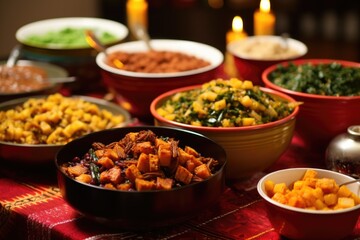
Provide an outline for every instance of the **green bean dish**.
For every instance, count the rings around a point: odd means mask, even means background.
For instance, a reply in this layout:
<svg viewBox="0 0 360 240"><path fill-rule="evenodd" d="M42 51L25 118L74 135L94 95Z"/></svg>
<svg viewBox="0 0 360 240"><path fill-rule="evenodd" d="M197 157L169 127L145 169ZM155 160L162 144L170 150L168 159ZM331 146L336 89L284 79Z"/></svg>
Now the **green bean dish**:
<svg viewBox="0 0 360 240"><path fill-rule="evenodd" d="M341 63L334 62L327 64L314 64L308 63L297 65L291 62L286 66L280 65L268 75L269 80L280 87L299 92L328 96L360 96L360 67L347 67L340 64Z"/></svg>
<svg viewBox="0 0 360 240"><path fill-rule="evenodd" d="M263 91L257 86L253 86L252 81L243 81L233 78L228 80L220 79L213 80L204 84L199 88L177 93L165 101L157 110L158 114L169 120L197 126L214 127L233 127L250 126L272 122L283 118L291 114L300 103L296 102L289 102L283 99L276 98L269 94Z"/></svg>

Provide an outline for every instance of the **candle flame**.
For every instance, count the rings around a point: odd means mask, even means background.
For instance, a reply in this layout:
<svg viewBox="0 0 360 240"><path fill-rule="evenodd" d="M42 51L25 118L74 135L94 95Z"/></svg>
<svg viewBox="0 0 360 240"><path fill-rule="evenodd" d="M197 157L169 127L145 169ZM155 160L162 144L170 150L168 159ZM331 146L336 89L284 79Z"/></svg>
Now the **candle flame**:
<svg viewBox="0 0 360 240"><path fill-rule="evenodd" d="M232 28L234 32L239 32L243 31L243 21L241 17L237 16L235 16L232 22Z"/></svg>
<svg viewBox="0 0 360 240"><path fill-rule="evenodd" d="M270 0L261 0L260 3L260 11L263 12L267 13L270 12Z"/></svg>

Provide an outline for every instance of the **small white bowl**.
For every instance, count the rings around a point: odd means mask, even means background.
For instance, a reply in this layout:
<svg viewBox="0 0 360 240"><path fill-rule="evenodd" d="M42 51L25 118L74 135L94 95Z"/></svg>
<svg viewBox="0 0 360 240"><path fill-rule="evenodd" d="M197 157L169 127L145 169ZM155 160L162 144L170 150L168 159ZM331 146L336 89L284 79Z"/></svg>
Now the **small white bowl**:
<svg viewBox="0 0 360 240"><path fill-rule="evenodd" d="M264 184L267 180L271 180L276 183L284 183L288 186L294 182L302 178L306 170L311 169L315 170L318 174L318 178L330 178L335 180L337 184L340 184L355 179L344 174L328 170L313 168L290 168L269 173L261 179L260 179L257 185L257 190L260 195L265 201L268 212L268 216L275 230L281 235L291 239L325 239L329 240L334 239L342 239L352 234L355 226L356 226L360 213L360 205L351 208L339 210L330 210L326 211L316 210L311 210L293 207L283 204L271 199L266 193ZM347 186L352 192L358 195L360 194L360 183L356 182L348 185Z"/></svg>

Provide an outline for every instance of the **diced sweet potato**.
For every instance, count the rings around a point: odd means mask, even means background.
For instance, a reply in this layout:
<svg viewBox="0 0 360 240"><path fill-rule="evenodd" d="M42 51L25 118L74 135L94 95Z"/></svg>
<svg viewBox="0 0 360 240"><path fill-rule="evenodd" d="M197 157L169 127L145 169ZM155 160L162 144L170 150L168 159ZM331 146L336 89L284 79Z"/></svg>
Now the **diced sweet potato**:
<svg viewBox="0 0 360 240"><path fill-rule="evenodd" d="M108 183L104 185L104 188L110 189L114 189L115 190L116 189L113 184L109 183Z"/></svg>
<svg viewBox="0 0 360 240"><path fill-rule="evenodd" d="M114 166L114 162L108 157L106 156L104 156L100 158L97 163L106 168L107 169L109 169L113 167Z"/></svg>
<svg viewBox="0 0 360 240"><path fill-rule="evenodd" d="M141 153L138 159L137 163L137 167L142 173L146 173L150 171L149 164L149 155L145 153Z"/></svg>
<svg viewBox="0 0 360 240"><path fill-rule="evenodd" d="M195 175L203 179L206 179L211 176L211 174L210 170L206 164L202 164L202 165L197 166L194 170Z"/></svg>
<svg viewBox="0 0 360 240"><path fill-rule="evenodd" d="M352 193L347 186L344 185L340 187L338 191L338 196L341 197L347 197L351 196Z"/></svg>
<svg viewBox="0 0 360 240"><path fill-rule="evenodd" d="M321 188L324 193L335 193L337 192L339 188L334 179L324 178L320 178L322 179L318 179L316 183L316 187Z"/></svg>
<svg viewBox="0 0 360 240"><path fill-rule="evenodd" d="M346 197L339 197L338 200L338 202L336 207L339 208L347 208L355 206L355 202L354 199Z"/></svg>
<svg viewBox="0 0 360 240"><path fill-rule="evenodd" d="M163 178L157 177L156 186L157 190L158 189L168 190L171 189L173 184L173 180L169 178Z"/></svg>
<svg viewBox="0 0 360 240"><path fill-rule="evenodd" d="M313 178L317 178L317 172L311 169L310 169L306 170L306 171L302 179L303 180L310 178L313 179Z"/></svg>
<svg viewBox="0 0 360 240"><path fill-rule="evenodd" d="M80 164L77 165L68 167L67 170L69 174L70 175L74 177L79 176L82 174L87 172L88 171L86 167L82 165L78 165Z"/></svg>
<svg viewBox="0 0 360 240"><path fill-rule="evenodd" d="M159 163L161 167L162 166L167 167L171 165L172 156L171 152L171 148L170 144L161 144L163 145L159 145L158 152Z"/></svg>
<svg viewBox="0 0 360 240"><path fill-rule="evenodd" d="M187 160L185 165L188 171L193 173L195 168L196 167L194 162L190 160Z"/></svg>
<svg viewBox="0 0 360 240"><path fill-rule="evenodd" d="M159 138L156 138L155 141L155 145L158 149L160 145L167 145L165 144L171 145L163 139Z"/></svg>
<svg viewBox="0 0 360 240"><path fill-rule="evenodd" d="M185 146L184 151L189 154L195 156L193 157L198 157L200 156L198 152L193 148L188 146Z"/></svg>
<svg viewBox="0 0 360 240"><path fill-rule="evenodd" d="M125 173L126 177L132 182L134 183L136 178L140 177L141 175L141 173L138 168L134 165L130 165L126 170Z"/></svg>
<svg viewBox="0 0 360 240"><path fill-rule="evenodd" d="M274 195L274 191L273 191L275 184L273 181L269 180L267 180L266 182L265 180L264 187L265 187L265 191L270 198Z"/></svg>
<svg viewBox="0 0 360 240"><path fill-rule="evenodd" d="M136 143L136 144L133 149L135 155L138 154L144 153L149 154L154 152L154 148L151 143L152 142L139 142L141 143Z"/></svg>
<svg viewBox="0 0 360 240"><path fill-rule="evenodd" d="M116 188L119 190L127 191L128 190L131 188L131 184L129 183L122 183L117 185L116 184Z"/></svg>
<svg viewBox="0 0 360 240"><path fill-rule="evenodd" d="M149 171L151 172L158 171L160 167L159 164L159 160L158 155L150 154L149 155Z"/></svg>
<svg viewBox="0 0 360 240"><path fill-rule="evenodd" d="M156 184L154 182L145 180L144 179L136 178L135 181L135 186L137 191L151 190L156 188Z"/></svg>
<svg viewBox="0 0 360 240"><path fill-rule="evenodd" d="M181 182L185 184L189 184L191 181L193 176L194 175L185 168L179 165L177 169L175 174L175 178L176 180Z"/></svg>
<svg viewBox="0 0 360 240"><path fill-rule="evenodd" d="M82 174L74 178L77 179L75 180L85 183L90 183L92 180L91 176L88 174Z"/></svg>
<svg viewBox="0 0 360 240"><path fill-rule="evenodd" d="M333 193L329 193L329 194L324 195L324 201L326 205L331 206L336 204L338 200L338 199L337 195Z"/></svg>
<svg viewBox="0 0 360 240"><path fill-rule="evenodd" d="M118 185L121 181L121 169L117 167L114 167L110 169L105 171L101 172L100 177L100 182L103 183L109 183L109 182L116 185L117 183Z"/></svg>
<svg viewBox="0 0 360 240"><path fill-rule="evenodd" d="M95 153L98 158L107 157L113 160L117 160L119 157L117 153L112 149L106 148L108 149L100 149L95 151Z"/></svg>
<svg viewBox="0 0 360 240"><path fill-rule="evenodd" d="M179 152L178 157L179 162L181 165L185 165L186 161L191 160L195 158L193 155L191 155L183 150L181 149L179 149L178 154Z"/></svg>

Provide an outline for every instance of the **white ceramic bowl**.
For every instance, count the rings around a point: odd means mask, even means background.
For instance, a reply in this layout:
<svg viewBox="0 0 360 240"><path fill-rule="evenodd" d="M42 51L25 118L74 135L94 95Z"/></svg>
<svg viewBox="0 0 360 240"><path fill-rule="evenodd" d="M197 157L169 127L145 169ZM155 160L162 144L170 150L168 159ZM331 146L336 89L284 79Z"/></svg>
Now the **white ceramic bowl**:
<svg viewBox="0 0 360 240"><path fill-rule="evenodd" d="M260 195L265 201L268 212L268 216L273 226L281 235L291 239L325 239L329 240L334 239L342 239L351 235L358 220L360 212L360 205L348 209L324 211L318 210L310 210L288 206L271 199L266 193L264 184L267 180L271 180L276 183L284 183L288 186L294 182L301 179L307 169L312 169L310 168L290 168L269 173L258 181L257 190ZM322 178L324 177L334 179L338 185L339 184L355 179L344 174L328 170L313 168L318 174L318 178ZM347 185L352 192L358 195L360 194L360 183L358 182Z"/></svg>
<svg viewBox="0 0 360 240"><path fill-rule="evenodd" d="M98 37L103 32L109 33L116 38L112 41L103 44L109 46L119 43L125 40L128 35L129 31L127 27L121 23L110 20L99 18L75 17L57 18L38 21L27 24L19 28L16 33L16 38L18 42L22 44L22 58L30 60L52 63L61 66L67 70L69 75L78 77L75 82L66 84L66 86L75 91L91 91L98 90L102 85L100 71L96 64L95 59L98 52L89 45L79 46L67 46L55 44L53 45L36 44L25 41L29 36L36 35L43 35L50 32L56 32L63 29L68 28L76 29L80 28L85 29L92 29Z"/></svg>

